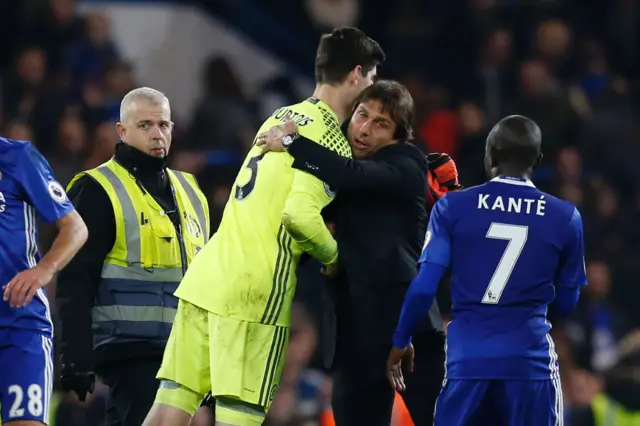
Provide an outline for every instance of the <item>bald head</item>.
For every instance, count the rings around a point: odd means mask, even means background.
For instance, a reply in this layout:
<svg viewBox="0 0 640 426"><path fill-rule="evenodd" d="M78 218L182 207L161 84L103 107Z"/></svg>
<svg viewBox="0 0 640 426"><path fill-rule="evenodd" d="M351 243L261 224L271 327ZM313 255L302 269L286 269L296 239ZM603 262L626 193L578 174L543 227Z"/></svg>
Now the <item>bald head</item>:
<svg viewBox="0 0 640 426"><path fill-rule="evenodd" d="M511 115L500 120L489 133L486 142L486 151L485 160L488 172L492 175L503 173L506 168L512 173L529 174L542 157L541 150L541 132L537 124L532 120L526 117L518 115ZM503 172L493 171L497 168Z"/></svg>
<svg viewBox="0 0 640 426"><path fill-rule="evenodd" d="M120 111L120 121L123 122L127 121L128 116L137 101L142 101L155 106L166 107L170 115L170 107L168 98L161 92L155 89L147 87L140 87L131 91L125 95L121 102Z"/></svg>

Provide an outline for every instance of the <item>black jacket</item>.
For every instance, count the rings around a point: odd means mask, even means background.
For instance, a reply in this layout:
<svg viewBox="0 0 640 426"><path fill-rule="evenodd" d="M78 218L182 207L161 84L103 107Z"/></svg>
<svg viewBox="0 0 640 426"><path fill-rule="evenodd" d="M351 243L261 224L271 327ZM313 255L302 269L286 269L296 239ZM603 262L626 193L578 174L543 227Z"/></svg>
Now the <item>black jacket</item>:
<svg viewBox="0 0 640 426"><path fill-rule="evenodd" d="M417 273L417 261L421 252L428 219L425 201L427 164L424 154L410 143L402 142L382 148L370 158L363 160L347 159L302 137L289 147L289 152L294 158L293 167L310 173L327 183L338 195L328 208L325 217L335 225L341 274L327 285L330 295L325 321L325 357L328 364L332 364L337 342L337 354L359 352L363 357L351 356L360 368L365 357L376 363L387 356L407 288ZM430 313L430 323L424 325L419 333L438 335L428 340L441 349L444 341L439 310L435 302Z"/></svg>
<svg viewBox="0 0 640 426"><path fill-rule="evenodd" d="M134 357L162 357L162 350L145 344L129 344L109 345L93 354L92 317L91 312L101 280L101 273L105 257L111 250L115 242L116 229L114 211L108 196L100 184L86 174L76 182L69 192L69 197L86 224L89 232L89 236L87 242L69 264L59 275L57 282L56 299L59 323L57 336L63 364L69 366L73 364L76 371L91 371L95 368L99 371L102 364L121 361ZM132 174L140 185L167 211L174 224L179 224L179 219L166 172L165 160L149 156L119 141L116 146L115 160Z"/></svg>

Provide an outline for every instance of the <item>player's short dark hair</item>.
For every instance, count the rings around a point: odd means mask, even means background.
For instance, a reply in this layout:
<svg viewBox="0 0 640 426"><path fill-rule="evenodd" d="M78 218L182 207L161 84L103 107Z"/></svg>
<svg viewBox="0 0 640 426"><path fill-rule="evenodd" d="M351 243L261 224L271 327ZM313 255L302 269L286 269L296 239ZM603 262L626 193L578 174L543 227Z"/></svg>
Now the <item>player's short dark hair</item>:
<svg viewBox="0 0 640 426"><path fill-rule="evenodd" d="M539 159L541 151L541 133L539 128L535 121L523 116L517 115L512 115L502 119L491 131L487 138L487 148L491 150L493 157L500 163L508 163L525 168L530 168L536 165Z"/></svg>
<svg viewBox="0 0 640 426"><path fill-rule="evenodd" d="M410 140L413 136L413 125L415 113L414 101L408 89L402 84L396 81L390 80L378 80L372 85L365 89L358 98L355 107L360 103L372 100L376 100L380 102L396 124L396 131L394 135L394 139L403 140Z"/></svg>
<svg viewBox="0 0 640 426"><path fill-rule="evenodd" d="M323 35L320 40L315 61L315 75L317 84L340 84L357 65L361 66L363 75L367 75L373 68L385 61L386 55L378 43L357 28L345 27Z"/></svg>

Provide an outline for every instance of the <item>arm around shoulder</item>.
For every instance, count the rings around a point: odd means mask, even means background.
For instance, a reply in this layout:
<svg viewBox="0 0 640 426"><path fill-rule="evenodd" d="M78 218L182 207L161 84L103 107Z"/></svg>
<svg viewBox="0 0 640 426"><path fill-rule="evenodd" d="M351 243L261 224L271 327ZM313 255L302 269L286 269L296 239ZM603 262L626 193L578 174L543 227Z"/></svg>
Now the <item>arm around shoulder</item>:
<svg viewBox="0 0 640 426"><path fill-rule="evenodd" d="M426 161L423 155L415 148L404 143L400 146L385 148L389 154L372 159L351 159L343 157L328 149L302 138L292 143L289 152L294 158L293 167L314 175L337 191L346 192L367 192L412 197L419 191L424 191L426 183Z"/></svg>

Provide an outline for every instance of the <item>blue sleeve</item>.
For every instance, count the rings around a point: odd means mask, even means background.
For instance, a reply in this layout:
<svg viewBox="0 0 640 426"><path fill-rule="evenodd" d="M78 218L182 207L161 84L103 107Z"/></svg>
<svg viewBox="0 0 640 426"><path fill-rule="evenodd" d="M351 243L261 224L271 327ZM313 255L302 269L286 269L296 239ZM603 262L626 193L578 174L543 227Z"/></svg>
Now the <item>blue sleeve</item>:
<svg viewBox="0 0 640 426"><path fill-rule="evenodd" d="M449 201L447 196L437 201L432 210L421 256L418 263L429 262L448 268L451 262L451 239L449 219Z"/></svg>
<svg viewBox="0 0 640 426"><path fill-rule="evenodd" d="M555 308L558 314L565 316L571 313L576 307L579 295L580 288L587 285L585 265L583 234L583 229L581 216L577 209L574 209L573 215L569 223L566 241L562 251L560 268L556 280L556 291Z"/></svg>
<svg viewBox="0 0 640 426"><path fill-rule="evenodd" d="M433 263L427 261L422 263L418 274L412 282L406 294L400 316L399 322L393 337L393 345L397 348L404 348L409 345L414 330L428 315L435 298L439 283L447 270L445 266Z"/></svg>
<svg viewBox="0 0 640 426"><path fill-rule="evenodd" d="M36 210L44 222L51 223L67 215L73 211L74 207L68 198L64 189L55 179L48 163L44 157L39 153L33 145L28 144L21 153L16 174L16 179L21 187L28 201Z"/></svg>

